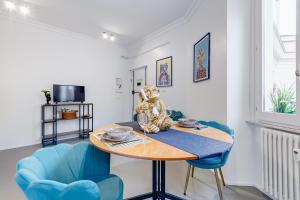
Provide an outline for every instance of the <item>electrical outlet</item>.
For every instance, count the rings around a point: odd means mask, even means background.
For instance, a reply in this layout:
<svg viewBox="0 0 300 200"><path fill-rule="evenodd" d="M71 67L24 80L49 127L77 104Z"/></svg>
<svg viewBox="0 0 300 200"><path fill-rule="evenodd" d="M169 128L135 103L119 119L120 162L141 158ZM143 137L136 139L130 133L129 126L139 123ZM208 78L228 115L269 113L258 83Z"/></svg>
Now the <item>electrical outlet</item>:
<svg viewBox="0 0 300 200"><path fill-rule="evenodd" d="M300 149L294 149L293 151L294 159L296 162L300 162Z"/></svg>

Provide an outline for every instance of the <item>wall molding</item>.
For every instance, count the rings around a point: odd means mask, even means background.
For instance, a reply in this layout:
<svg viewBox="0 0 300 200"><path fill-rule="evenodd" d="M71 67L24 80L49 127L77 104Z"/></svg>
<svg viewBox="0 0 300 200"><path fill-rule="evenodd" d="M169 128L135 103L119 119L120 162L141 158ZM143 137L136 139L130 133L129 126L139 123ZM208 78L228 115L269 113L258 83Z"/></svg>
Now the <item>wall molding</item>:
<svg viewBox="0 0 300 200"><path fill-rule="evenodd" d="M227 184L229 187L232 186L238 186L247 187L251 187L255 188L263 194L267 200L272 200L272 197L270 196L265 192L260 188L262 187L259 187L259 186L255 184L251 184L240 182L227 182Z"/></svg>
<svg viewBox="0 0 300 200"><path fill-rule="evenodd" d="M159 44L153 47L149 48L148 49L141 52L135 55L127 56L122 55L124 56L122 56L120 57L126 60L130 60L138 57L148 53L162 47L166 46L170 44L170 42L165 42L160 44Z"/></svg>
<svg viewBox="0 0 300 200"><path fill-rule="evenodd" d="M15 149L24 148L33 146L37 146L41 147L41 142L36 140L32 141L34 142L28 143L15 145L11 145L4 148L0 148L0 151L3 151Z"/></svg>
<svg viewBox="0 0 300 200"><path fill-rule="evenodd" d="M193 0L192 4L191 5L187 11L184 16L181 17L167 25L149 34L140 40L136 41L131 44L127 45L127 48L132 49L133 49L144 43L152 42L156 40L163 35L168 33L168 32L172 31L180 26L182 26L188 23L194 15L199 7L203 0ZM137 53L136 55L122 56L120 56L124 59L129 60L135 58L136 58L152 51L159 48L170 44L170 42L166 41L148 48L142 52Z"/></svg>
<svg viewBox="0 0 300 200"><path fill-rule="evenodd" d="M171 31L175 29L180 26L187 24L189 22L196 12L203 0L193 0L192 4L186 12L185 15L179 18L163 27L147 35L141 39L128 45L130 47L138 46L139 45L143 43L150 42Z"/></svg>

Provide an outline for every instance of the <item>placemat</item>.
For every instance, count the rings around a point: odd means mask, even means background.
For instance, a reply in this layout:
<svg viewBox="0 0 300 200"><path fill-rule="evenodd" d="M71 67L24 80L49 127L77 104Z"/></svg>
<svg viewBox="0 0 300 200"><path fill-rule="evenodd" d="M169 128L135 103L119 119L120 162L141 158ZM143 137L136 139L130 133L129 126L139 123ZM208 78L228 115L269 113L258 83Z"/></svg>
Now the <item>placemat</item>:
<svg viewBox="0 0 300 200"><path fill-rule="evenodd" d="M112 142L106 141L101 137L101 133L97 133L99 134L96 134L96 138L102 141L105 145L111 149L118 149L132 147L141 144L145 144L149 142L149 140L138 136L139 135L135 135L134 138L130 138L129 142L124 143L118 142Z"/></svg>

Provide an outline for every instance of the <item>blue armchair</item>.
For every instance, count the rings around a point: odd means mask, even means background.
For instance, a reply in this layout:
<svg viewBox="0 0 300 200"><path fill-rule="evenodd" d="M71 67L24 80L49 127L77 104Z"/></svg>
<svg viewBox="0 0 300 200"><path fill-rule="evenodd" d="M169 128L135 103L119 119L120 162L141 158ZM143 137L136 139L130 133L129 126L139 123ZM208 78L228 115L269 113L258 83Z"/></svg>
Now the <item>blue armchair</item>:
<svg viewBox="0 0 300 200"><path fill-rule="evenodd" d="M59 144L59 145L38 150L34 154L19 161L17 165L17 172L15 178L17 183L29 200L100 200L123 200L123 183L121 179L115 175L110 175L110 155L97 149L96 147L86 142L82 142L74 145L66 144Z"/></svg>
<svg viewBox="0 0 300 200"><path fill-rule="evenodd" d="M184 191L184 195L186 195L187 188L191 171L192 169L192 177L194 176L194 172L195 168L208 169L214 169L218 190L219 196L221 200L223 199L222 191L221 188L218 176L218 169L224 186L226 185L225 182L221 168L222 167L226 164L228 157L232 147L231 148L221 154L208 157L202 158L198 160L191 160L187 161L188 163L188 169L185 186ZM198 123L204 125L216 128L225 132L233 138L234 138L234 131L226 125L213 121L208 122L204 121L198 121Z"/></svg>

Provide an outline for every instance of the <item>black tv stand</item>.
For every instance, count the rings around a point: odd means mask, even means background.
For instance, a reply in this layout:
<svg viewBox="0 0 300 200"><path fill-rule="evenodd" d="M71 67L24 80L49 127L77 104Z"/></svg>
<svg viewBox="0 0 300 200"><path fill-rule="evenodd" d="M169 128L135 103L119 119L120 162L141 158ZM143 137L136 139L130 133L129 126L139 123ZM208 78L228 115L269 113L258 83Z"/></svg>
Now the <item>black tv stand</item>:
<svg viewBox="0 0 300 200"><path fill-rule="evenodd" d="M41 142L44 147L50 145L55 145L59 141L75 138L81 138L83 139L88 138L90 133L93 132L93 103L59 103L55 102L54 104L45 104L41 106L41 137L42 135ZM59 110L57 110L61 107L70 107L74 109L78 110L78 115L76 119L72 119L68 120L62 118L58 116ZM78 129L65 132L58 132L58 126L61 126L62 121L70 121L73 120L78 120ZM46 128L47 124L52 125L50 134L46 134Z"/></svg>

